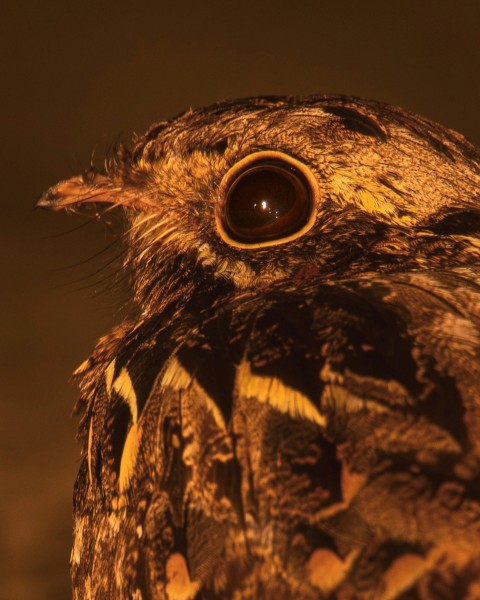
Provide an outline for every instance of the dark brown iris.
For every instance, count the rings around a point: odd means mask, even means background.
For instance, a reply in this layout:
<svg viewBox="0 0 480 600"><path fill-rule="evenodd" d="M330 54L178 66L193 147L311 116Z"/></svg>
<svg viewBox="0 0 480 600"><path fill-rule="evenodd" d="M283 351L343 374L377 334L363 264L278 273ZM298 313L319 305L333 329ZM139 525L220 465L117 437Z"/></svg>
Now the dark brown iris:
<svg viewBox="0 0 480 600"><path fill-rule="evenodd" d="M224 216L226 228L232 239L245 243L258 243L286 237L301 229L309 219L312 207L311 188L303 174L291 164L278 160L270 160L257 163L239 174L233 181L228 191L224 209Z"/></svg>

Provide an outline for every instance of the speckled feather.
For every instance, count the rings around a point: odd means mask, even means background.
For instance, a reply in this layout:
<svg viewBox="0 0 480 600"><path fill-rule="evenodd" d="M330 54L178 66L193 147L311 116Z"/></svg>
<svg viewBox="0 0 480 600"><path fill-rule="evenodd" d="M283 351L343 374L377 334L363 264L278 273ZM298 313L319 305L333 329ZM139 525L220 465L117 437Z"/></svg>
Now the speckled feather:
<svg viewBox="0 0 480 600"><path fill-rule="evenodd" d="M128 255L124 267L132 272L132 294L138 313L102 339L77 373L81 387L83 459L74 492L74 540L71 562L75 598L242 599L474 600L480 597L480 328L480 157L461 135L396 107L337 95L300 98L256 98L218 104L160 123L108 161L103 171L91 170L49 189L39 204L57 210L94 202L116 205L125 212ZM215 213L222 176L243 157L262 150L280 151L306 164L317 180L320 196L314 226L295 240L266 247L242 248L227 244L217 231Z"/></svg>

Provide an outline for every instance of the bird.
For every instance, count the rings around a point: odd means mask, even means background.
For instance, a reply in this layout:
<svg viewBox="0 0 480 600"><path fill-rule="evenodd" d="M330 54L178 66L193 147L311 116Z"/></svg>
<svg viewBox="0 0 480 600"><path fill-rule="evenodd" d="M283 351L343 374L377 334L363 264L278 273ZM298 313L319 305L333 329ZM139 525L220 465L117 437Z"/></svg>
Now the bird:
<svg viewBox="0 0 480 600"><path fill-rule="evenodd" d="M480 597L480 152L459 133L396 106L339 94L309 96L267 96L220 102L156 123L147 132L114 149L101 168L93 167L48 189L37 205L54 211L115 210L123 215L125 255L120 268L128 273L133 312L97 342L89 358L74 372L79 384L81 464L74 488L74 529L70 568L75 599L201 599L474 600Z"/></svg>

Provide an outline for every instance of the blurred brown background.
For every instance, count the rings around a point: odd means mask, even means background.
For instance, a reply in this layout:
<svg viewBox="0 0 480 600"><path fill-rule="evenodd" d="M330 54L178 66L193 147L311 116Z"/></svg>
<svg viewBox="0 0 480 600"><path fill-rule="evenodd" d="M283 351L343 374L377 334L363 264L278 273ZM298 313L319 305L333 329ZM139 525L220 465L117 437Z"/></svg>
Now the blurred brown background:
<svg viewBox="0 0 480 600"><path fill-rule="evenodd" d="M278 1L116 2L81 3L34 0L3 5L1 18L2 102L2 294L1 403L0 598L11 599L58 599L70 597L67 565L70 541L71 491L80 456L74 439L76 420L69 417L77 391L68 381L70 372L86 357L95 339L120 318L117 292L108 293L110 266L96 274L112 254L100 255L79 266L71 266L93 256L107 244L109 233L97 222L68 232L86 219L33 210L33 203L49 185L84 169L96 144L99 157L118 139L127 139L132 131L141 132L152 122L220 99L262 94L301 94L335 92L364 96L398 104L459 130L476 143L480 142L480 5L479 1L327 2Z"/></svg>

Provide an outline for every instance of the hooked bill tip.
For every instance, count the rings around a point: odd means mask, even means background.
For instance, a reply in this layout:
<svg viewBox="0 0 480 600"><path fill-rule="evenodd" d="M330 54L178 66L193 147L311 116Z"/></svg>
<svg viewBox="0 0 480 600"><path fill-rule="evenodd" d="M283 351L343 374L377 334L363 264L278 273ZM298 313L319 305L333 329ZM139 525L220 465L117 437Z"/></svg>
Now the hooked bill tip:
<svg viewBox="0 0 480 600"><path fill-rule="evenodd" d="M55 198L51 196L51 195L48 190L47 192L43 194L41 198L34 204L35 208L42 208L51 209L55 208L55 204L56 204Z"/></svg>
<svg viewBox="0 0 480 600"><path fill-rule="evenodd" d="M82 176L76 176L59 183L48 189L37 202L35 206L41 208L52 210L61 210L72 205L85 204L95 202L104 202L109 201L106 199L108 187L98 185L98 182L86 182Z"/></svg>

